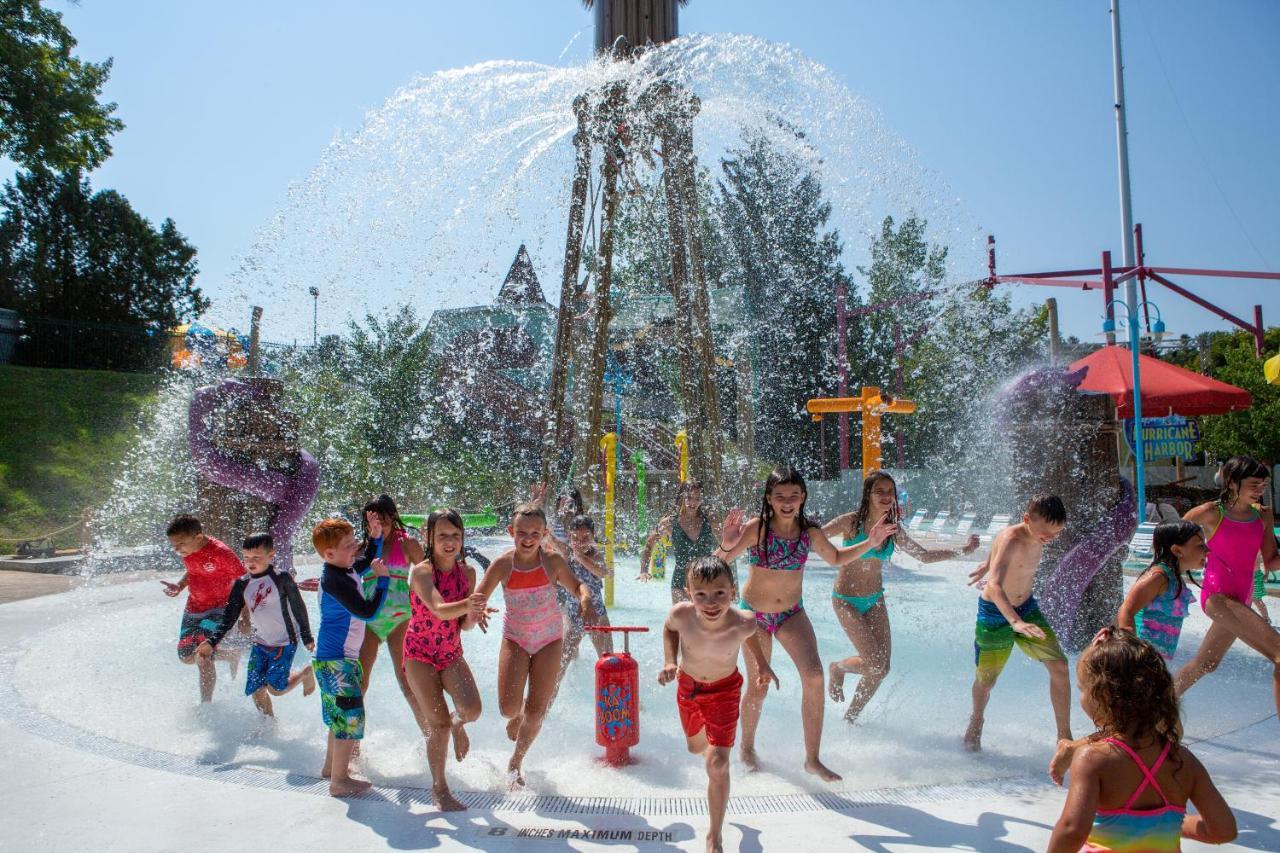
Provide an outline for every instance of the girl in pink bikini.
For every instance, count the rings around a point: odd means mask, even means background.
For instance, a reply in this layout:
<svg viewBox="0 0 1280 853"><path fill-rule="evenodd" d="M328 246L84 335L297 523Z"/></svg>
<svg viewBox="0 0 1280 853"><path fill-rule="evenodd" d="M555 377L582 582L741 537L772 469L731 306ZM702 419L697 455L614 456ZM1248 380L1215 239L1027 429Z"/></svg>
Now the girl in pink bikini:
<svg viewBox="0 0 1280 853"><path fill-rule="evenodd" d="M404 636L403 657L406 677L429 728L427 755L433 783L432 792L436 806L443 811L465 810L465 806L450 793L445 772L448 744L452 734L456 761L464 760L470 747L464 725L478 718L482 705L471 670L463 657L460 631L488 623L484 605L473 603L472 592L475 586L475 572L463 559L464 525L455 509L439 509L429 515L424 526L428 558L412 567L409 574L411 616ZM445 694L453 699L454 710L450 713Z"/></svg>
<svg viewBox="0 0 1280 853"><path fill-rule="evenodd" d="M1277 709L1280 713L1280 636L1251 606L1253 577L1257 556L1262 555L1265 571L1280 570L1280 556L1273 531L1275 522L1272 509L1259 506L1270 476L1267 466L1255 459L1241 456L1229 459L1221 469L1222 491L1218 500L1200 505L1186 514L1186 519L1200 525L1204 531L1208 554L1200 598L1202 608L1213 622L1194 658L1179 671L1174 681L1179 697L1204 675L1216 669L1232 644L1239 638L1273 663L1273 688Z"/></svg>
<svg viewBox="0 0 1280 853"><path fill-rule="evenodd" d="M597 616L591 601L591 590L579 581L560 554L541 548L546 531L546 514L539 504L529 503L516 507L509 530L515 547L497 558L485 573L473 598L474 607L482 607L501 583L504 599L503 637L498 660L499 711L507 722L507 735L516 744L508 769L510 787L523 787L522 762L541 727L555 692L563 643L563 626L555 589L557 582L578 599L585 624L595 624Z"/></svg>

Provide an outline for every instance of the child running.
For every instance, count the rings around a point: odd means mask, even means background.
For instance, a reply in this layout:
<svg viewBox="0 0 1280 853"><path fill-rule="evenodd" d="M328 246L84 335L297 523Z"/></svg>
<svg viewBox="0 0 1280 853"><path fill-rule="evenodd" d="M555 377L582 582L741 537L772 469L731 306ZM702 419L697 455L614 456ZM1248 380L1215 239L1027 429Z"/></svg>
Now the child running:
<svg viewBox="0 0 1280 853"><path fill-rule="evenodd" d="M1204 573L1200 598L1202 609L1213 621L1193 659L1180 669L1174 679L1179 697L1206 674L1216 669L1235 640L1240 639L1273 663L1273 689L1276 706L1280 713L1280 636L1260 615L1250 608L1256 559L1261 555L1266 570L1280 570L1280 556L1273 530L1275 523L1272 509L1258 506L1266 490L1270 469L1256 459L1241 456L1229 459L1222 467L1222 491L1217 501L1200 505L1186 514L1185 518L1207 530L1206 542L1209 552Z"/></svg>
<svg viewBox="0 0 1280 853"><path fill-rule="evenodd" d="M677 705L689 752L704 757L707 772L710 825L707 837L707 851L723 851L722 828L730 788L729 757L735 741L743 679L737 668L739 650L745 645L755 664L757 682L766 692L770 683L779 684L761 648L753 614L734 607L737 592L730 566L718 557L709 556L696 559L686 570L688 600L674 604L664 625L664 665L657 679L662 686L677 679Z"/></svg>
<svg viewBox="0 0 1280 853"><path fill-rule="evenodd" d="M180 625L177 653L181 663L197 665L201 703L211 703L216 680L213 656L197 655L197 648L219 628L232 586L245 570L234 551L218 539L204 534L200 520L191 514L180 514L171 521L165 532L172 548L183 560L186 570L177 582L161 581L166 595L176 598L184 588L189 592ZM227 661L234 676L240 653L239 649L226 647L218 651L218 658Z"/></svg>
<svg viewBox="0 0 1280 853"><path fill-rule="evenodd" d="M1076 665L1081 706L1099 729L1071 758L1069 792L1047 848L1052 853L1104 853L1170 853L1180 850L1182 837L1212 844L1228 843L1237 837L1235 818L1201 762L1181 744L1181 723L1172 681L1159 651L1124 628L1103 628ZM1196 806L1196 816L1185 813L1188 799Z"/></svg>
<svg viewBox="0 0 1280 853"><path fill-rule="evenodd" d="M396 680L425 738L428 731L427 722L417 705L406 678L403 663L404 638L410 617L409 567L423 561L425 557L422 547L408 531L399 514L397 505L389 495L382 494L365 505L363 512L368 543L366 547L372 547L374 556L382 560L389 570L389 584L385 601L375 617L368 621L360 651L360 661L363 669L362 692L367 695L380 646L385 643L390 654ZM372 595L378 579L369 573L363 579L365 597Z"/></svg>
<svg viewBox="0 0 1280 853"><path fill-rule="evenodd" d="M714 533L717 523L704 507L701 480L691 478L681 483L677 492L675 513L661 520L648 537L640 561L642 569L639 579L645 581L650 579L648 568L653 554L661 542L670 539L665 558L673 562L670 580L672 604L687 600L686 568L698 558L711 555L719 544Z"/></svg>
<svg viewBox="0 0 1280 853"><path fill-rule="evenodd" d="M545 511L536 503L517 505L508 530L514 541L514 547L496 559L485 573L472 600L476 613L501 583L505 602L502 639L498 664L499 711L507 722L507 735L516 744L508 768L508 783L513 789L525 786L521 763L540 730L555 691L563 642L563 627L554 586L559 583L577 598L587 624L594 624L596 617L589 589L574 576L563 557L542 547L547 530Z"/></svg>
<svg viewBox="0 0 1280 853"><path fill-rule="evenodd" d="M1124 599L1117 617L1119 627L1135 631L1138 637L1151 643L1166 662L1172 661L1178 644L1184 619L1188 613L1193 596L1190 588L1191 572L1204 568L1207 552L1201 528L1193 522L1183 520L1175 522L1163 523L1155 528L1152 539L1153 557L1151 564L1135 582Z"/></svg>
<svg viewBox="0 0 1280 853"><path fill-rule="evenodd" d="M206 658L212 656L219 643L231 629L247 606L252 628L253 645L248 665L245 694L253 697L254 704L265 717L274 717L271 695L281 696L302 683L304 696L314 692L316 684L312 666L307 666L291 671L299 639L310 652L315 649L307 611L294 578L286 572L279 572L273 563L275 551L272 537L264 532L244 538L242 552L248 572L234 582L219 627L197 648L197 654Z"/></svg>
<svg viewBox="0 0 1280 853"><path fill-rule="evenodd" d="M549 535L547 541L567 562L574 576L590 591L592 603L596 616L596 625L610 625L604 598L603 583L609 572L596 545L594 521L588 515L578 515L569 522L568 543ZM557 685L562 679L570 664L578 657L581 642L586 632L586 624L578 599L570 594L563 586L557 586L557 597L564 619L564 639ZM613 652L612 634L591 631L590 638L598 657Z"/></svg>
<svg viewBox="0 0 1280 853"><path fill-rule="evenodd" d="M321 621L313 663L321 691L323 719L329 731L322 777L330 779L329 794L335 797L355 795L371 788L371 782L351 777L350 764L357 742L363 738L365 723L362 683L363 671L359 656L367 621L376 615L385 599L389 582L388 569L382 561L374 557L372 542L367 545L364 555L357 561L359 549L352 525L344 519L328 518L316 525L312 534L313 545L323 560L320 603ZM370 568L377 579L371 597L366 598L361 589L361 573Z"/></svg>
<svg viewBox="0 0 1280 853"><path fill-rule="evenodd" d="M802 475L790 465L773 471L766 480L760 515L745 522L742 509L731 510L723 524L721 544L715 554L728 562L745 552L748 556L749 572L739 607L754 612L765 662L771 661L773 639L777 639L795 663L802 686L802 718L805 746L805 770L828 782L842 778L823 764L819 757L824 709L824 674L813 627L804 609L802 593L803 572L810 550L833 566L843 565L879 546L897 530L885 517L870 529L866 542L839 549L831 544L816 524L805 515L807 491ZM742 705L742 760L750 770L760 769L754 743L767 687L761 686L754 659L747 657L748 679Z"/></svg>
<svg viewBox="0 0 1280 853"><path fill-rule="evenodd" d="M1041 494L1031 499L1020 523L1006 528L995 536L989 561L990 576L979 598L974 643L976 675L972 690L973 711L964 738L966 749L980 751L985 711L991 692L1015 645L1031 658L1043 662L1049 673L1051 702L1055 718L1058 740L1070 742L1070 686L1066 658L1052 629L1041 613L1032 592L1036 571L1044 546L1060 535L1066 523L1066 509L1059 497Z"/></svg>
<svg viewBox="0 0 1280 853"><path fill-rule="evenodd" d="M853 723L889 673L892 648L890 626L883 585L882 568L892 557L898 544L908 554L924 563L957 558L976 549L979 544L978 536L971 536L961 549L926 549L900 529L895 535L886 539L882 546L868 550L861 559L840 568L832 591L832 605L838 620L855 649L855 655L829 664L829 694L836 703L844 700L843 684L846 673L860 676L857 688L844 715L847 722ZM843 545L850 546L867 541L867 531L885 517L895 525L902 517L896 483L886 471L874 471L865 478L861 501L856 511L838 516L822 527L825 535L841 534Z"/></svg>
<svg viewBox="0 0 1280 853"><path fill-rule="evenodd" d="M475 610L471 596L476 581L474 569L463 561L464 525L459 513L453 509L438 509L427 517L425 531L428 558L410 570L410 600L412 612L404 642L404 663L407 680L430 727L427 744L427 757L433 783L432 792L436 807L443 811L458 811L467 808L450 792L445 771L449 741L452 734L456 761L464 760L469 750L469 740L464 725L477 719L481 710L481 700L471 671L463 655L460 631L485 622L487 615L484 609ZM454 710L450 712L444 694L453 699Z"/></svg>

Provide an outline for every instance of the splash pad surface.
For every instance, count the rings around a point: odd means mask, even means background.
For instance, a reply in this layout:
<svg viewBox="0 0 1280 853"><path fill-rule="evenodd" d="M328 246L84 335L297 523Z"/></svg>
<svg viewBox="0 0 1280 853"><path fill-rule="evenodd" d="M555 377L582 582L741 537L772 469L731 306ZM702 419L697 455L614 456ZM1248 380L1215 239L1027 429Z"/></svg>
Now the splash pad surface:
<svg viewBox="0 0 1280 853"><path fill-rule="evenodd" d="M431 809L424 751L384 656L375 668L363 767L378 789L357 803L330 803L317 776L324 744L317 699L296 693L276 700L279 724L265 724L222 664L213 705L197 708L194 673L174 660L173 639L179 608L151 578L121 585L88 584L71 593L0 609L5 727L30 746L14 754L47 755L39 773L87 762L112 769L76 801L95 812L141 778L178 798L197 820L240 802L285 799L287 809L333 824L319 839L374 826L354 814L381 809L396 813L378 818L403 827L406 848L459 845L484 849L542 839L538 832L620 832L616 837L563 835L559 850L605 842L645 849L696 849L706 825L702 763L686 754L671 692L654 681L662 652L655 632L632 643L642 675L642 733L636 765L620 773L597 763L589 698L592 680L587 640L526 763L527 792L509 795L502 784L509 747L495 709L497 634L468 633L464 640L486 709L470 730L474 749L465 763L449 763L450 783L472 810L459 818L440 816ZM1043 779L1053 728L1042 667L1014 656L991 702L984 756L963 754L958 738L967 716L974 592L963 585L970 562L885 570L895 645L893 672L857 727L841 720L841 707L828 702L823 754L845 781L826 787L800 770L799 690L791 662L781 653L776 665L784 687L766 701L758 746L766 768L748 775L735 760L728 833L740 832L744 850L790 827L815 844L848 839L875 846L903 832L912 848L965 844L977 849L1035 849L1043 845L1063 796ZM1239 813L1277 814L1280 797L1258 791L1280 765L1264 662L1237 650L1185 703L1188 734L1224 789L1246 781L1230 801ZM659 626L670 601L665 583L634 583L635 564L622 561L613 620ZM849 650L828 603L832 571L819 566L807 576L806 600L825 662ZM33 814L15 807L5 822L30 813L56 824L78 782L63 780L46 785ZM158 849L123 821L120 849ZM1206 624L1197 610L1179 661L1199 644ZM275 839L272 821L265 821L260 839L289 850L294 837ZM881 823L880 834L859 835L857 823ZM186 789L205 791L204 806L186 800ZM502 548L500 540L480 543L490 555ZM1077 707L1072 715L1078 732L1087 724ZM29 815L14 828L21 833L33 828ZM1253 784L1239 777L1257 765Z"/></svg>

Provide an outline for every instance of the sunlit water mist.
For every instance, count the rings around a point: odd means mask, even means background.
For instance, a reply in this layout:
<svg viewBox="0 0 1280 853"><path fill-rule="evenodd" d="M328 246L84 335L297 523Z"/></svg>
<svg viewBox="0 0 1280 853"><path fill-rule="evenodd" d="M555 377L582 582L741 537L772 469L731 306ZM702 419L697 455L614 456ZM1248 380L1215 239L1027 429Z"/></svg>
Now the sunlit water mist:
<svg viewBox="0 0 1280 853"><path fill-rule="evenodd" d="M215 320L243 325L249 304L265 304L268 338L309 339L312 308L308 287L320 287L320 332L340 332L347 318L409 302L421 310L489 302L518 244L525 243L544 282L557 280L561 268L573 165L574 98L615 80L635 96L661 78L681 84L702 101L693 129L696 156L714 175L721 157L749 132L765 134L778 148L795 153L819 176L834 211L830 224L845 237L847 270L865 261L866 243L884 216L916 213L930 221L930 239L952 247L952 264L963 270L981 269L973 225L958 211L944 184L924 167L876 113L829 70L791 47L741 35L689 36L643 53L635 62L596 62L562 68L517 61L495 61L415 79L370 113L361 129L332 143L308 178L292 188L280 211L262 229L232 283L212 286ZM778 126L778 118L805 134L802 141Z"/></svg>

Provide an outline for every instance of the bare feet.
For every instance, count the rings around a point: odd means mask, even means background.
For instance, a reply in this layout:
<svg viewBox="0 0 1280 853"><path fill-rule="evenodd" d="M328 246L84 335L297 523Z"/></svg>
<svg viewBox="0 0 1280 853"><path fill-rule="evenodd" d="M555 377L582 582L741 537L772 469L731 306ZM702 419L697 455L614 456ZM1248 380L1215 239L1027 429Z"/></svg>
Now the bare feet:
<svg viewBox="0 0 1280 853"><path fill-rule="evenodd" d="M468 808L456 798L447 787L441 788L433 787L432 793L434 803L438 810L446 812L455 811L463 811Z"/></svg>
<svg viewBox="0 0 1280 853"><path fill-rule="evenodd" d="M963 738L964 747L967 751L976 753L981 751L981 737L983 724L983 720L971 720Z"/></svg>
<svg viewBox="0 0 1280 853"><path fill-rule="evenodd" d="M754 748L749 748L743 747L740 752L742 762L750 772L757 772L760 768L760 761Z"/></svg>
<svg viewBox="0 0 1280 853"><path fill-rule="evenodd" d="M517 740L519 729L524 716L519 714L514 716L507 722L506 729L508 738L513 742Z"/></svg>
<svg viewBox="0 0 1280 853"><path fill-rule="evenodd" d="M829 684L828 689L829 695L833 701L839 702L843 702L845 698L843 690L844 672L839 669L836 662L832 662L829 666L828 679Z"/></svg>
<svg viewBox="0 0 1280 853"><path fill-rule="evenodd" d="M309 666L304 668L302 677L303 693L304 696L310 696L316 689L316 681L313 669Z"/></svg>
<svg viewBox="0 0 1280 853"><path fill-rule="evenodd" d="M815 758L806 761L804 767L807 772L817 776L823 780L829 782L839 781L843 778L828 768L819 760Z"/></svg>
<svg viewBox="0 0 1280 853"><path fill-rule="evenodd" d="M341 797L354 796L368 791L373 785L368 781L352 778L340 781L331 779L329 787L330 796L337 797Z"/></svg>
<svg viewBox="0 0 1280 853"><path fill-rule="evenodd" d="M847 723L851 724L855 723L859 714L851 706L844 715L844 719Z"/></svg>
<svg viewBox="0 0 1280 853"><path fill-rule="evenodd" d="M470 742L463 723L459 722L453 724L451 728L456 760L460 762L467 756L470 746Z"/></svg>
<svg viewBox="0 0 1280 853"><path fill-rule="evenodd" d="M525 786L525 781L523 777L521 768L517 766L509 766L507 777L507 783L508 791L517 791L522 790Z"/></svg>
<svg viewBox="0 0 1280 853"><path fill-rule="evenodd" d="M712 835L708 834L706 842L706 848L709 853L723 853L724 849L723 844L722 837L713 837Z"/></svg>

